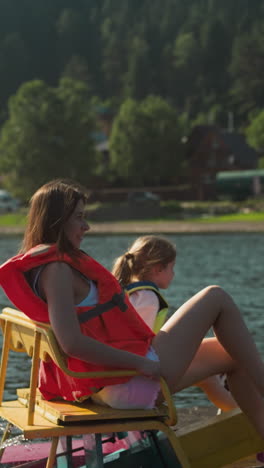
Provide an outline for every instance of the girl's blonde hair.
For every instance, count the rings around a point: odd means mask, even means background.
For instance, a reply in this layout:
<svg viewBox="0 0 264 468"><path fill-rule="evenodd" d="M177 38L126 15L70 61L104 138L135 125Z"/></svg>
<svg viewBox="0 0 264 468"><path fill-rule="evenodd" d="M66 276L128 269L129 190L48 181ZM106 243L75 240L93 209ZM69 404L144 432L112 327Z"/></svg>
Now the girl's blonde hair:
<svg viewBox="0 0 264 468"><path fill-rule="evenodd" d="M146 280L151 269L155 265L159 265L165 267L176 258L176 247L164 237L150 235L148 236L143 236L136 239L130 247L127 252L122 255L115 260L112 271L113 275L117 278L122 286L125 287L130 283L133 277L136 277L140 280Z"/></svg>

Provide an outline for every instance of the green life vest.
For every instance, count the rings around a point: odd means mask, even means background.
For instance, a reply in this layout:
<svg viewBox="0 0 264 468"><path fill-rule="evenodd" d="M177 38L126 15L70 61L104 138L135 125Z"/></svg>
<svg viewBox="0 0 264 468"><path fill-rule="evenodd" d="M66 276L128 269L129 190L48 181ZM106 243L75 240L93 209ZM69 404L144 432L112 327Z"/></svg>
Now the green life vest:
<svg viewBox="0 0 264 468"><path fill-rule="evenodd" d="M126 287L125 290L129 295L136 291L143 290L151 290L157 294L159 301L159 310L156 317L153 328L154 333L157 333L166 321L168 317L169 306L167 302L161 294L156 284L152 282L148 281L138 281L131 283Z"/></svg>

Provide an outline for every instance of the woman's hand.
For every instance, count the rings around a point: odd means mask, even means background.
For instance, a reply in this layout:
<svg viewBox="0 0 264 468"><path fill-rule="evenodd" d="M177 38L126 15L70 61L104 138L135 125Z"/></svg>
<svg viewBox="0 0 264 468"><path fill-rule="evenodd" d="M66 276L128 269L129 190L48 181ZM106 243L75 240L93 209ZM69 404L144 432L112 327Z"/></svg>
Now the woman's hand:
<svg viewBox="0 0 264 468"><path fill-rule="evenodd" d="M155 380L159 380L161 373L160 363L159 361L155 361L145 358L144 358L142 363L138 369L138 371L142 374Z"/></svg>

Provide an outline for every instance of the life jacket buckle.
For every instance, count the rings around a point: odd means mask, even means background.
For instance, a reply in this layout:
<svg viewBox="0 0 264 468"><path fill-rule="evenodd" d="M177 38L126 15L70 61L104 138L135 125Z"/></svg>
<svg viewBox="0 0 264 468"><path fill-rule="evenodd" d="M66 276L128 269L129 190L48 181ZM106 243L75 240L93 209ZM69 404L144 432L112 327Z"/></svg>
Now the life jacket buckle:
<svg viewBox="0 0 264 468"><path fill-rule="evenodd" d="M119 293L114 294L111 300L122 312L124 312L126 311L128 306L127 305L124 300L125 295L123 291L122 293L117 294Z"/></svg>

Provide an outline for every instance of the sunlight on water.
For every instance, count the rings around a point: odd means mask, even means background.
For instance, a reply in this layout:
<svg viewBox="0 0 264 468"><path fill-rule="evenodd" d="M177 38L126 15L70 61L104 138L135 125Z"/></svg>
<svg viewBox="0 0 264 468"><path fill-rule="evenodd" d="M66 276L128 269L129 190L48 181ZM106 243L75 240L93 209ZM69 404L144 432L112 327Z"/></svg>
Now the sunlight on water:
<svg viewBox="0 0 264 468"><path fill-rule="evenodd" d="M10 425L7 439L1 443L0 444L0 450L7 448L7 447L16 446L23 444L24 447L25 445L29 444L30 446L34 443L31 442L27 439L21 434L20 433L19 429L14 426ZM3 439L2 438L7 426L7 422L0 419L0 439Z"/></svg>
<svg viewBox="0 0 264 468"><path fill-rule="evenodd" d="M8 447L15 446L23 444L24 447L25 445L26 440L23 435L18 435L20 436L12 437L8 438L5 442L1 443L0 444L0 450L4 449ZM35 447L32 447L32 448L33 449ZM31 444L33 445L33 443Z"/></svg>

